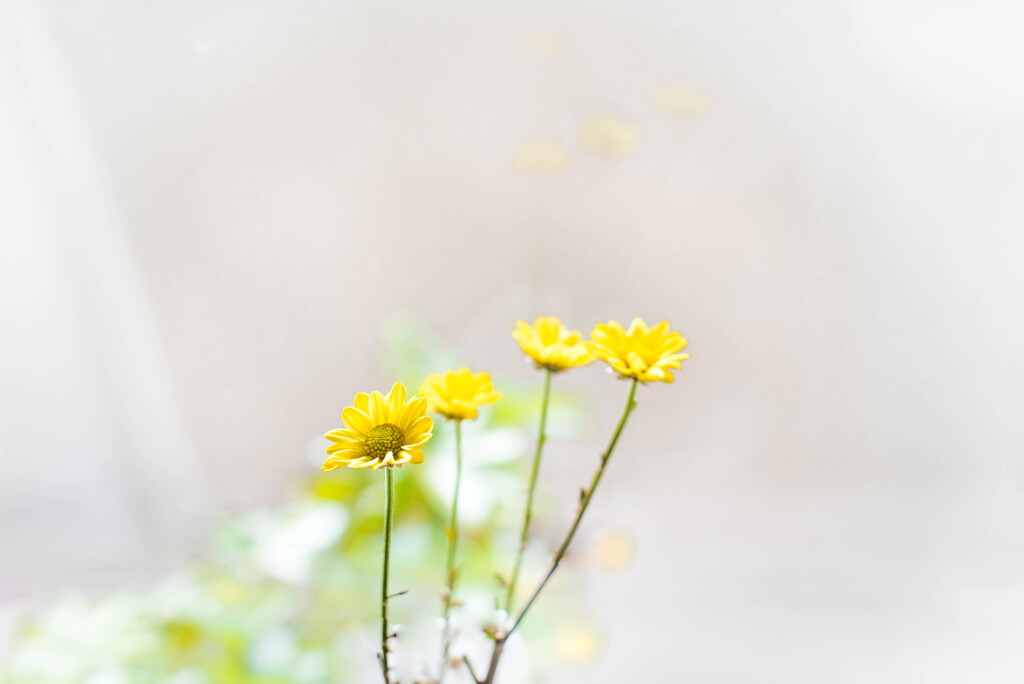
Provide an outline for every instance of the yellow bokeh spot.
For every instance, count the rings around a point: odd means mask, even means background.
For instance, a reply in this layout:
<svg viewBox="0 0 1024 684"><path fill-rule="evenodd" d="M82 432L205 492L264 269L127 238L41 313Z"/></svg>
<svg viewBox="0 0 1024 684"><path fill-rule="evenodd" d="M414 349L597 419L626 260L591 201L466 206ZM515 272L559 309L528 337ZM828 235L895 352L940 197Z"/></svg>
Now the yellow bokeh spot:
<svg viewBox="0 0 1024 684"><path fill-rule="evenodd" d="M564 36L560 34L552 32L548 32L535 35L525 40L519 44L518 49L519 53L525 56L532 57L548 57L563 51L566 45L566 40Z"/></svg>
<svg viewBox="0 0 1024 684"><path fill-rule="evenodd" d="M594 546L594 561L601 569L611 572L623 572L631 566L636 556L636 543L632 535L627 532L619 530L611 530L600 535Z"/></svg>
<svg viewBox="0 0 1024 684"><path fill-rule="evenodd" d="M611 159L624 157L634 152L638 145L639 135L635 126L618 117L606 114L588 118L582 122L580 130L580 142L584 149L595 155Z"/></svg>
<svg viewBox="0 0 1024 684"><path fill-rule="evenodd" d="M178 620L173 620L165 623L165 631L168 643L174 648L178 650L190 650L199 644L202 638L202 631L199 625L190 621Z"/></svg>
<svg viewBox="0 0 1024 684"><path fill-rule="evenodd" d="M684 86L677 85L658 88L654 90L651 96L651 102L655 109L664 115L680 118L686 118L704 113L711 107L711 100L707 97L696 93Z"/></svg>
<svg viewBox="0 0 1024 684"><path fill-rule="evenodd" d="M536 141L522 145L517 152L514 161L516 169L524 173L539 174L547 174L560 172L568 168L570 164L570 157L564 146L559 143L551 141Z"/></svg>
<svg viewBox="0 0 1024 684"><path fill-rule="evenodd" d="M239 606L246 597L247 590L245 584L231 580L223 579L218 580L211 584L210 588L213 595L222 605L229 607Z"/></svg>
<svg viewBox="0 0 1024 684"><path fill-rule="evenodd" d="M582 665L593 661L599 652L601 644L600 636L592 626L586 623L573 623L559 631L554 641L555 652L560 659L576 665Z"/></svg>
<svg viewBox="0 0 1024 684"><path fill-rule="evenodd" d="M311 483L311 492L313 496L319 499L338 501L345 500L355 491L355 487L350 480L343 480L339 478L330 476L320 476L313 479Z"/></svg>

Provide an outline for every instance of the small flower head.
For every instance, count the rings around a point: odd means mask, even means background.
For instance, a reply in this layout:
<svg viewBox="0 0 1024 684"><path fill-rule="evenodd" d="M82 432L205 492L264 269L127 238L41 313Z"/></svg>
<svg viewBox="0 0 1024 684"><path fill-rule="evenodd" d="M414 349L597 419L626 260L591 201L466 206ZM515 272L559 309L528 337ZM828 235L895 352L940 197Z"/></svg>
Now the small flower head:
<svg viewBox="0 0 1024 684"><path fill-rule="evenodd" d="M383 395L379 392L357 394L351 406L345 408L341 415L345 428L333 430L324 436L333 443L325 450L329 457L321 469L328 471L342 467L379 469L383 467L403 466L408 463L417 464L423 461L422 447L432 436L433 419L426 415L427 399L416 396L406 400L406 387L401 383L395 383L388 395Z"/></svg>
<svg viewBox="0 0 1024 684"><path fill-rule="evenodd" d="M689 359L689 354L679 352L687 346L688 342L679 332L669 330L670 324L666 320L650 328L641 318L635 318L627 330L616 321L596 325L587 344L588 348L622 377L635 378L642 382L660 381L670 383L675 381L670 369L679 369L683 360Z"/></svg>
<svg viewBox="0 0 1024 684"><path fill-rule="evenodd" d="M480 406L498 401L503 394L495 392L489 372L472 373L468 368L462 367L455 371L449 370L442 374L429 374L418 392L426 398L429 410L452 420L476 419Z"/></svg>
<svg viewBox="0 0 1024 684"><path fill-rule="evenodd" d="M525 353L532 359L538 367L557 372L591 363L595 357L588 349L579 331L569 330L557 317L537 317L532 325L520 320L511 334Z"/></svg>

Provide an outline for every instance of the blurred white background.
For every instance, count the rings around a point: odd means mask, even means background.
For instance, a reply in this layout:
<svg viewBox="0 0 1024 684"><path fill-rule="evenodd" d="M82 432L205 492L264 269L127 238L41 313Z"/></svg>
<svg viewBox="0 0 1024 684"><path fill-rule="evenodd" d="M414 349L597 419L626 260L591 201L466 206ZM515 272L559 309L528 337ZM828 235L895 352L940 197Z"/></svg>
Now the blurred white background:
<svg viewBox="0 0 1024 684"><path fill-rule="evenodd" d="M603 632L600 659L550 681L600 683L632 678L698 683L1019 682L1024 675L1024 501L1022 497L1021 227L1024 223L1024 9L1010 1L595 2L446 2L1 0L0 22L0 601L14 606L71 585L97 589L154 578L183 561L209 521L221 513L281 501L311 468L304 451L356 391L390 383L379 372L381 324L397 313L412 314L464 350L466 363L507 377L529 373L508 333L515 319L555 313L580 329L610 317L669 318L691 341L691 355L675 386L649 386L587 525L635 533L639 552L630 573L599 578L589 590ZM589 449L596 451L621 400L595 366L565 381L595 391L601 411ZM549 476L572 492L580 468L553 458Z"/></svg>

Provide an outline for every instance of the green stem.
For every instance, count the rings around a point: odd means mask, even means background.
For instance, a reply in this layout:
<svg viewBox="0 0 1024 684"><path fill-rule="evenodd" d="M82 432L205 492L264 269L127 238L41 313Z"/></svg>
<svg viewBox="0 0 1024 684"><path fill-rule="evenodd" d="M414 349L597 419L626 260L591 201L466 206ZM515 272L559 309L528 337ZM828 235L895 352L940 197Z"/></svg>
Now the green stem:
<svg viewBox="0 0 1024 684"><path fill-rule="evenodd" d="M529 485L523 523L520 536L520 543L507 589L506 602L506 611L511 613L518 579L524 554L528 543L529 532L532 520L532 511L543 447L546 441L546 426L550 396L551 383L553 372L546 368L542 394L539 432L530 473Z"/></svg>
<svg viewBox="0 0 1024 684"><path fill-rule="evenodd" d="M388 641L389 637L388 610L388 603L389 595L388 590L390 551L393 522L394 496L394 484L393 471L392 467L386 467L386 474L384 544L381 601L381 664L383 677L385 684L390 684L389 650Z"/></svg>
<svg viewBox="0 0 1024 684"><path fill-rule="evenodd" d="M449 542L446 569L446 593L444 597L443 631L442 638L442 655L438 680L438 684L442 684L447 669L450 646L449 632L450 628L450 616L457 576L455 565L459 535L458 526L458 504L460 492L462 467L461 430L461 421L455 420L455 446L456 462L455 487L450 512L449 523L446 529Z"/></svg>
<svg viewBox="0 0 1024 684"><path fill-rule="evenodd" d="M637 380L633 378L624 410L608 446L602 455L599 466L593 477L589 487L581 491L580 500L575 518L562 543L559 547L546 574L516 618L512 625L506 633L496 638L487 674L480 684L492 684L505 643L520 624L561 563L579 527L581 521L604 474L607 465L630 415L636 406L635 396L638 384Z"/></svg>

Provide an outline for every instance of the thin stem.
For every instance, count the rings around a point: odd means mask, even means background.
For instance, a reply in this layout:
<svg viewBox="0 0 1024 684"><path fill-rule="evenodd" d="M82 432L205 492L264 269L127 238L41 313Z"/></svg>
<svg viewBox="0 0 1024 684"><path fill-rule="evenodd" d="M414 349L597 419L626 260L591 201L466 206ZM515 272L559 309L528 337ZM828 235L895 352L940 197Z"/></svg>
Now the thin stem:
<svg viewBox="0 0 1024 684"><path fill-rule="evenodd" d="M385 684L390 684L389 651L388 641L389 635L388 612L388 605L389 595L388 590L390 551L393 522L394 494L394 488L393 469L389 467L385 469L386 475L385 508L384 543L381 601L381 664L383 677Z"/></svg>
<svg viewBox="0 0 1024 684"><path fill-rule="evenodd" d="M593 477L589 487L581 491L579 504L575 518L566 536L553 557L552 563L544 577L516 618L512 625L506 633L496 638L487 675L481 684L493 684L497 666L507 640L518 627L559 566L573 540L581 521L604 474L607 465L621 435L630 415L636 406L635 396L638 384L638 380L633 378L624 410L606 450L601 457L599 466Z"/></svg>
<svg viewBox="0 0 1024 684"><path fill-rule="evenodd" d="M589 488L581 492L581 496L576 516L570 529L556 553L551 566L527 603L520 612L508 634L511 634L518 626L532 605L553 575L566 553L576 533L595 491L599 484L606 470L607 465L630 415L636 406L635 396L638 383L637 379L632 379L629 394L620 420L606 450L602 455L600 464L592 479Z"/></svg>
<svg viewBox="0 0 1024 684"><path fill-rule="evenodd" d="M473 681L479 683L481 680L478 678L470 660L464 654L462 660L466 667Z"/></svg>
<svg viewBox="0 0 1024 684"><path fill-rule="evenodd" d="M546 368L543 387L538 438L536 444L531 470L523 523L520 536L520 543L507 589L506 600L506 611L512 613L513 603L517 583L525 550L528 544L529 532L532 520L532 511L543 448L547 438L546 433L546 426L550 396L551 383L553 372Z"/></svg>
<svg viewBox="0 0 1024 684"><path fill-rule="evenodd" d="M455 565L459 537L458 524L458 506L461 482L462 464L461 431L461 421L457 420L453 422L455 427L455 449L456 461L455 488L451 506L448 526L446 530L449 542L446 569L446 593L444 597L443 629L442 640L442 655L438 680L438 684L442 684L447 669L450 647L450 616L457 576Z"/></svg>
<svg viewBox="0 0 1024 684"><path fill-rule="evenodd" d="M491 658L485 678L479 684L493 684L497 669L508 635L495 640Z"/></svg>

